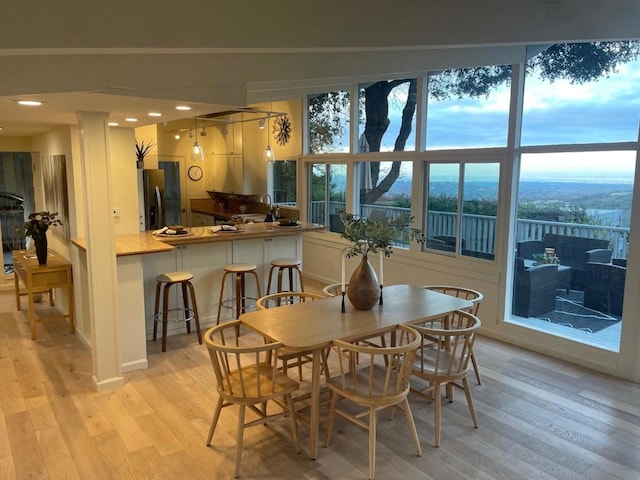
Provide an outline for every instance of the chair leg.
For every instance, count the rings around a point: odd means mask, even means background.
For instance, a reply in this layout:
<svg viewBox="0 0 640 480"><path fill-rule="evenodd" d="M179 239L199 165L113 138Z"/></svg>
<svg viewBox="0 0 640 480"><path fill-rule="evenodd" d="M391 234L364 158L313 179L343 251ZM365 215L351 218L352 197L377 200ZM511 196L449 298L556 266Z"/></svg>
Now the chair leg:
<svg viewBox="0 0 640 480"><path fill-rule="evenodd" d="M415 424L410 407L410 405L406 397L403 402L403 406L408 425L412 435L414 444L416 448L416 452L417 456L422 456L422 452L418 435Z"/></svg>
<svg viewBox="0 0 640 480"><path fill-rule="evenodd" d="M288 406L289 414L293 437L297 453L301 453L297 424L295 408L293 398L291 394L288 394L285 398L286 403Z"/></svg>
<svg viewBox="0 0 640 480"><path fill-rule="evenodd" d="M481 385L481 377L479 372L479 368L476 359L475 354L473 350L471 350L470 358L471 358L472 365L474 370L478 385Z"/></svg>
<svg viewBox="0 0 640 480"><path fill-rule="evenodd" d="M327 418L326 433L325 442L324 446L327 447L329 444L335 418L335 411L337 404L338 396L336 392L332 392L331 403L329 409L329 413Z"/></svg>
<svg viewBox="0 0 640 480"><path fill-rule="evenodd" d="M374 407L370 407L369 412L369 478L373 480L375 473L376 442L377 420L377 411Z"/></svg>
<svg viewBox="0 0 640 480"><path fill-rule="evenodd" d="M162 330L162 352L166 352L167 338L168 320L169 300L170 286L173 285L169 283L164 286L163 293L163 297Z"/></svg>
<svg viewBox="0 0 640 480"><path fill-rule="evenodd" d="M221 410L223 405L223 401L222 397L219 397L217 402L209 432L207 440L207 446L210 446L213 435L218 422Z"/></svg>
<svg viewBox="0 0 640 480"><path fill-rule="evenodd" d="M300 291L303 292L304 292L304 288L303 281L302 273L299 267L295 267L298 273L300 287Z"/></svg>
<svg viewBox="0 0 640 480"><path fill-rule="evenodd" d="M241 404L239 407L239 411L237 428L236 451L235 479L240 476L240 471L241 457L243 445L244 422L245 416L245 405Z"/></svg>
<svg viewBox="0 0 640 480"><path fill-rule="evenodd" d="M463 386L465 393L470 412L473 423L475 428L478 428L478 424L477 417L474 404L468 382L466 377L462 379Z"/></svg>
<svg viewBox="0 0 640 480"><path fill-rule="evenodd" d="M158 316L159 310L161 290L162 282L156 282L155 302L154 313L154 318L153 341L156 341L157 337Z"/></svg>
<svg viewBox="0 0 640 480"><path fill-rule="evenodd" d="M271 292L272 277L273 271L276 267L275 266L271 266L268 277L268 284L266 292L266 295L269 295Z"/></svg>
<svg viewBox="0 0 640 480"><path fill-rule="evenodd" d="M190 315L189 302L186 282L181 282L181 288L182 292L183 304L184 316L188 335L191 333L191 326Z"/></svg>
<svg viewBox="0 0 640 480"><path fill-rule="evenodd" d="M438 447L440 446L440 440L441 418L441 401L440 384L436 383L434 386L434 392L433 390L434 400L435 424L435 446Z"/></svg>
<svg viewBox="0 0 640 480"><path fill-rule="evenodd" d="M193 311L194 322L196 327L196 331L198 336L199 344L202 344L202 335L200 326L199 317L196 300L195 294L195 290L192 283L191 285L190 281L187 285L189 289L191 299L191 303Z"/></svg>
<svg viewBox="0 0 640 480"><path fill-rule="evenodd" d="M231 272L225 272L222 278L222 282L221 283L219 299L217 311L217 318L216 325L219 325L220 321L220 317L223 299L225 282L227 275Z"/></svg>

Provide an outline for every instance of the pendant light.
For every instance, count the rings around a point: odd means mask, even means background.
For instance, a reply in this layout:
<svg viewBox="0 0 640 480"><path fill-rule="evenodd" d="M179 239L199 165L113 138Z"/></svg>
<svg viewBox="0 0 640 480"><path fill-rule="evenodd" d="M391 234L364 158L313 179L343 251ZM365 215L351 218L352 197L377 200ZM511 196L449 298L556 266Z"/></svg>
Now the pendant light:
<svg viewBox="0 0 640 480"><path fill-rule="evenodd" d="M191 161L204 161L204 156L203 149L199 143L197 137L197 117L194 117L194 124L195 140L191 150Z"/></svg>
<svg viewBox="0 0 640 480"><path fill-rule="evenodd" d="M268 163L273 163L275 160L275 154L273 150L271 149L269 141L269 137L270 135L269 131L270 125L270 114L268 114L267 119L267 132L268 140L267 145L265 149L263 157L265 162Z"/></svg>

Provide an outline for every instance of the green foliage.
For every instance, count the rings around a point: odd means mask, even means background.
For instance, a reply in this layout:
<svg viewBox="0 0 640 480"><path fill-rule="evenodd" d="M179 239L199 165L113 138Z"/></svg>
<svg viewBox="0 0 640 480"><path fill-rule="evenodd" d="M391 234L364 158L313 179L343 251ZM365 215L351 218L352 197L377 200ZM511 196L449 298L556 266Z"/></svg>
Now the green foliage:
<svg viewBox="0 0 640 480"><path fill-rule="evenodd" d="M359 255L366 256L370 253L375 254L382 251L387 258L393 253L393 241L400 236L408 236L409 241L416 241L422 245L427 239L421 231L410 226L414 218L408 214L402 214L392 221L386 219L376 220L360 217L341 211L340 218L344 226L344 231L340 236L353 243L347 254L348 258Z"/></svg>
<svg viewBox="0 0 640 480"><path fill-rule="evenodd" d="M44 236L50 226L62 225L62 222L57 218L58 212L51 213L47 211L43 211L41 212L30 213L28 221L24 223L24 229L25 235L35 238Z"/></svg>
<svg viewBox="0 0 640 480"><path fill-rule="evenodd" d="M556 201L548 202L521 202L518 207L518 218L523 219L536 220L594 225L598 224L597 220L591 217L587 212L585 206L567 204Z"/></svg>
<svg viewBox="0 0 640 480"><path fill-rule="evenodd" d="M349 122L350 108L350 96L348 91L340 91L320 94L309 98L309 106L308 115L310 138L310 153L321 153L339 150L338 140L342 137Z"/></svg>

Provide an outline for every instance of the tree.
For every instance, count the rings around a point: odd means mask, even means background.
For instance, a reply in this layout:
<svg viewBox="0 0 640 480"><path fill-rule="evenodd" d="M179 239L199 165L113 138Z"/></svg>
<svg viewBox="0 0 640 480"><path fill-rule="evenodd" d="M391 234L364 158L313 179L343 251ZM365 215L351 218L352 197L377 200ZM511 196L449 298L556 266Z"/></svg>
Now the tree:
<svg viewBox="0 0 640 480"><path fill-rule="evenodd" d="M541 78L549 80L567 79L576 84L582 84L616 72L619 65L637 59L640 53L640 41L616 41L587 43L553 44L531 59L525 67L529 70L536 71ZM365 136L370 152L380 152L382 138L389 126L389 94L398 85L408 83L408 94L403 110L400 130L395 142L394 151L403 151L411 130L412 119L415 113L417 97L417 79L397 80L375 82L364 89ZM511 78L511 65L498 66L487 66L445 70L429 77L429 98L441 100L456 97L469 97L478 98L487 95ZM314 134L311 141L313 152L321 152L334 142L342 133L344 129L342 122L349 121L348 96L342 91L317 96L310 101L310 129ZM364 199L365 203L373 203L388 191L399 176L401 162L394 161L389 172L380 180L380 162L370 162L373 190L368 191Z"/></svg>

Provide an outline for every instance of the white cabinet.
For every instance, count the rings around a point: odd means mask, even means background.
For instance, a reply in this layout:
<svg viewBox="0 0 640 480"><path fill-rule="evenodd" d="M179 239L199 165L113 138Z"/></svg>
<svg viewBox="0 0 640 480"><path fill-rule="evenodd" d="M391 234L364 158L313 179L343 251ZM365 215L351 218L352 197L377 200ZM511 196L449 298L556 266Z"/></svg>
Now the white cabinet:
<svg viewBox="0 0 640 480"><path fill-rule="evenodd" d="M302 258L302 241L300 235L287 236L238 241L233 241L233 261L237 263L253 263L257 265L258 269L258 275L261 281L261 290L264 294L268 283L268 275L271 261L276 258Z"/></svg>
<svg viewBox="0 0 640 480"><path fill-rule="evenodd" d="M144 306L147 338L151 338L153 330L153 318L156 282L156 276L160 273L180 271L187 271L193 274L193 283L196 295L201 326L203 330L215 324L217 317L217 310L221 284L225 265L232 263L254 263L257 267L261 293L265 293L271 261L276 258L302 258L302 239L300 235L196 244L175 247L173 251L142 255L145 305ZM172 287L170 309L182 304L181 288ZM233 275L228 275L225 290L225 301L233 298L235 285ZM253 280L250 276L246 278L247 296L256 299L258 293ZM168 335L186 332L185 323L169 323ZM233 315L231 309L223 308L221 314L223 318L228 319ZM161 336L161 324L158 324L158 336Z"/></svg>
<svg viewBox="0 0 640 480"><path fill-rule="evenodd" d="M209 243L180 246L169 252L144 255L143 258L146 326L147 337L151 336L153 329L153 318L156 282L155 278L160 272L187 271L193 274L192 282L195 290L200 322L202 328L215 324L217 313L217 307L224 264L231 263L232 255L232 249L231 242L221 242L219 243ZM181 291L179 287L172 287L170 309L181 304ZM168 334L186 331L184 323L171 323L169 327ZM158 327L158 337L161 332L161 323Z"/></svg>

